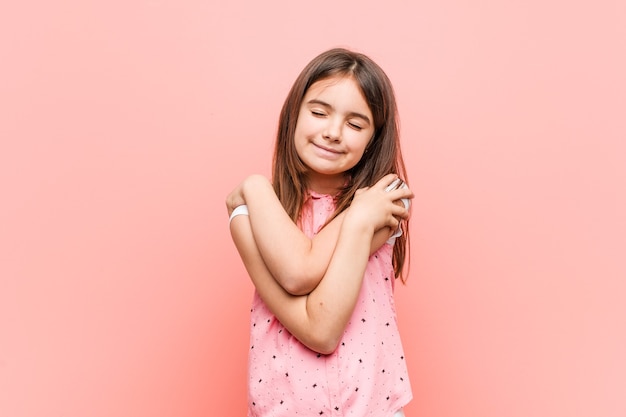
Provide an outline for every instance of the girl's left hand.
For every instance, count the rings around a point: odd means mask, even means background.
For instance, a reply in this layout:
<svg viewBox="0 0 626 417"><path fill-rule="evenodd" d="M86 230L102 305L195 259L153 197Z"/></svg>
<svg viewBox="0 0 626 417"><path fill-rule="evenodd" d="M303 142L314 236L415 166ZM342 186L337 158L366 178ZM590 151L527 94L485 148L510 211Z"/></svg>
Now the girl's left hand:
<svg viewBox="0 0 626 417"><path fill-rule="evenodd" d="M401 220L409 217L409 211L402 203L398 204L401 199L409 199L413 198L413 194L409 188L400 188L389 191L385 189L398 177L394 174L389 174L383 178L371 187L361 189L357 191L349 209L347 214L355 220L365 224L373 225L375 231L387 226L392 230L396 230Z"/></svg>

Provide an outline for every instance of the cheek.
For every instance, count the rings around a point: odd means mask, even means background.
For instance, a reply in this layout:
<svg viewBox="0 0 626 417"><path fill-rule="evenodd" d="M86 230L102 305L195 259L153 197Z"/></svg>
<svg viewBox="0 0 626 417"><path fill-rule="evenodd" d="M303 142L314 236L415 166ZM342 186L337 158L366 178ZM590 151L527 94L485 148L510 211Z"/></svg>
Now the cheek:
<svg viewBox="0 0 626 417"><path fill-rule="evenodd" d="M304 124L300 118L296 124L294 134L293 141L295 149L299 156L301 156L301 152L304 147L308 141L308 133L307 127L305 122Z"/></svg>
<svg viewBox="0 0 626 417"><path fill-rule="evenodd" d="M306 127L304 122L302 118L300 116L296 122L294 133L294 138L297 145L299 139L304 135L306 131Z"/></svg>
<svg viewBox="0 0 626 417"><path fill-rule="evenodd" d="M371 136L369 133L365 134L361 134L361 131L357 136L353 137L351 142L352 144L351 148L355 153L359 153L362 155L370 142Z"/></svg>
<svg viewBox="0 0 626 417"><path fill-rule="evenodd" d="M297 122L294 133L294 140L296 144L296 146L299 142L303 142L305 140L307 132L306 126L301 122Z"/></svg>

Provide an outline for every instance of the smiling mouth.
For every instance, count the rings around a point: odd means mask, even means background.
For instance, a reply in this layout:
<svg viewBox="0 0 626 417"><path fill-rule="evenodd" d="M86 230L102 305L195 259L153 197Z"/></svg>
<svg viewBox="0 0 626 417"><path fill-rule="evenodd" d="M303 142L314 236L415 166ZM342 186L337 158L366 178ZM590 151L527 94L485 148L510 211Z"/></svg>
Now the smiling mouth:
<svg viewBox="0 0 626 417"><path fill-rule="evenodd" d="M334 154L341 154L341 152L340 151L325 147L320 145L314 144L315 147L324 152L326 152Z"/></svg>

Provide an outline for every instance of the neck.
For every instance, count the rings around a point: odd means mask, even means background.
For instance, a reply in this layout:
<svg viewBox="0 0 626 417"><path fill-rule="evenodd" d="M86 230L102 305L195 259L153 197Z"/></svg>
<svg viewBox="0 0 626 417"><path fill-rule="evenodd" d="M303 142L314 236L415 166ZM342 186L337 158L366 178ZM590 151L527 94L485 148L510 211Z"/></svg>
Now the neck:
<svg viewBox="0 0 626 417"><path fill-rule="evenodd" d="M321 194L336 195L344 186L346 182L346 178L344 175L332 176L309 175L308 180L308 188L317 193Z"/></svg>

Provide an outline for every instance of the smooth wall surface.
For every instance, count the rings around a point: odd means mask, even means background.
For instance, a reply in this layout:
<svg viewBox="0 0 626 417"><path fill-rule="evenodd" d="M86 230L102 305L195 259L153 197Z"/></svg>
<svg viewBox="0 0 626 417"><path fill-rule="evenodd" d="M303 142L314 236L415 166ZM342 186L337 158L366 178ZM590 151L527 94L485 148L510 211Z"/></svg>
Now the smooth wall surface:
<svg viewBox="0 0 626 417"><path fill-rule="evenodd" d="M406 408L407 417L621 417L626 415L626 121L626 8L621 1L401 1L236 2L149 0L131 1L30 1L3 3L0 12L0 417L245 416L248 313L253 290L230 240L223 198L248 173L268 173L279 107L298 72L314 55L333 46L346 46L369 54L385 69L396 87L402 122L403 145L415 199L412 227L412 263L408 285L396 287L399 316L416 399Z"/></svg>

